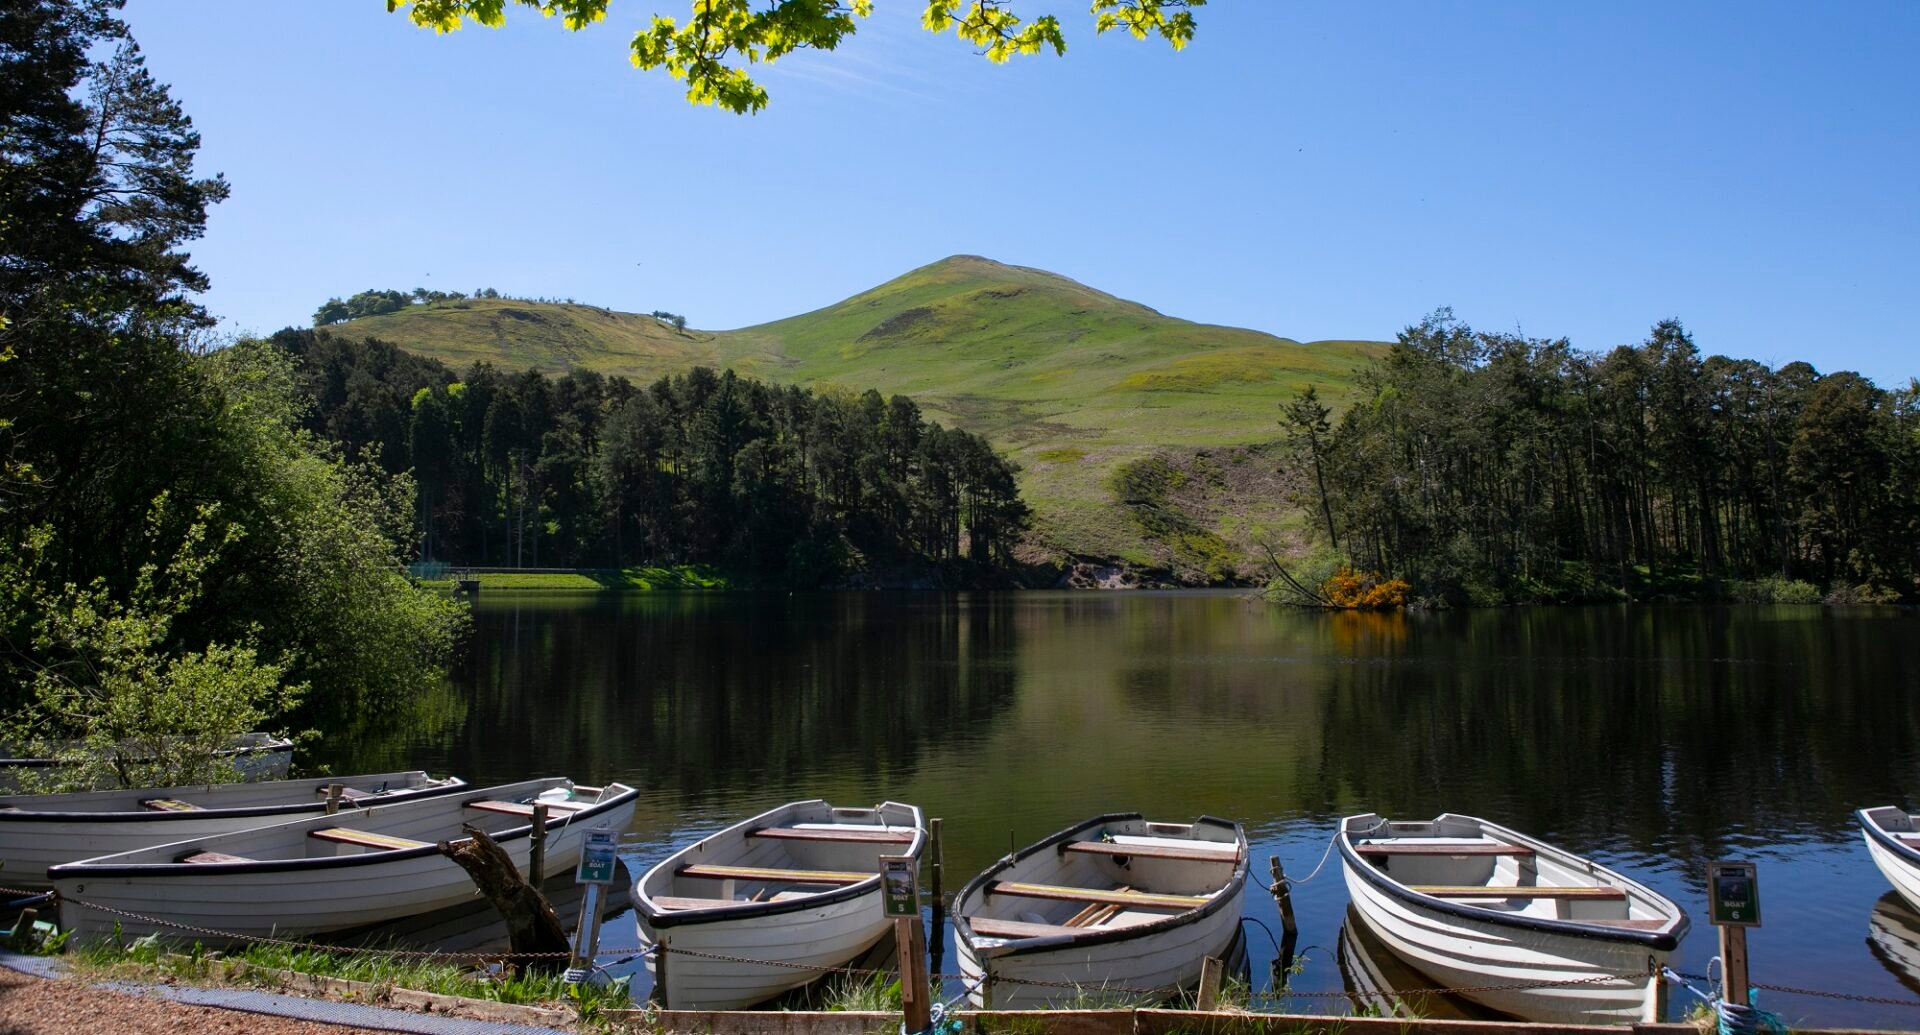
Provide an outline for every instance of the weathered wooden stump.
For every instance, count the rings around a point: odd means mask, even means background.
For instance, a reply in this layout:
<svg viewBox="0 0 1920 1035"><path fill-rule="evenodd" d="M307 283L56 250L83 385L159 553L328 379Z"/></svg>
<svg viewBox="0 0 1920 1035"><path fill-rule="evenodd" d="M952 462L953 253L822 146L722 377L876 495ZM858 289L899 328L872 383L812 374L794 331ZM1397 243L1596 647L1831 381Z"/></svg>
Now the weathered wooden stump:
<svg viewBox="0 0 1920 1035"><path fill-rule="evenodd" d="M525 880L508 854L482 830L468 826L469 838L438 844L439 851L463 867L481 892L507 921L511 952L515 954L556 953L550 956L522 956L522 968L557 973L565 968L571 946L559 919L542 894Z"/></svg>

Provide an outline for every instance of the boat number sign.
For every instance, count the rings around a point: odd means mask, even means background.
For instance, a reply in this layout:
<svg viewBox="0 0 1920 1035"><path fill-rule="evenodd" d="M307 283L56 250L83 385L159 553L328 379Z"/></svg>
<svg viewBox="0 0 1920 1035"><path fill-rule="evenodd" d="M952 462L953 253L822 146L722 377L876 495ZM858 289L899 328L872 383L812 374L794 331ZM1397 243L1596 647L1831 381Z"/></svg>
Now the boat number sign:
<svg viewBox="0 0 1920 1035"><path fill-rule="evenodd" d="M576 882L582 884L610 884L614 882L617 862L617 850L615 831L603 827L587 830L576 874Z"/></svg>
<svg viewBox="0 0 1920 1035"><path fill-rule="evenodd" d="M1757 885L1757 869L1755 864L1747 862L1710 862L1708 866L1708 886L1710 901L1710 922L1716 926L1730 926L1753 927L1760 926L1761 916Z"/></svg>
<svg viewBox="0 0 1920 1035"><path fill-rule="evenodd" d="M888 917L916 917L920 914L917 884L919 864L917 858L902 856L882 856L879 860L881 867L885 913Z"/></svg>

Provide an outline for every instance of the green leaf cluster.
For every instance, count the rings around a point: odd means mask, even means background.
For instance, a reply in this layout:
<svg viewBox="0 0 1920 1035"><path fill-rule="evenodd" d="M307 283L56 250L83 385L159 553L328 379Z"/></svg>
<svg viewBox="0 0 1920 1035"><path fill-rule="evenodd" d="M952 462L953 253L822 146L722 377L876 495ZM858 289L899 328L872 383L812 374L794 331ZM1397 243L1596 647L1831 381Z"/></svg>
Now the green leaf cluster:
<svg viewBox="0 0 1920 1035"><path fill-rule="evenodd" d="M800 49L832 50L857 31L857 20L871 16L873 0L693 0L686 21L658 15L630 41L630 60L641 70L663 69L686 84L689 102L716 105L734 113L756 113L767 106L768 95L743 66L771 62ZM950 30L994 63L1048 49L1062 56L1068 44L1058 17L1049 13L1023 19L1010 0L926 0L921 22L927 31L942 35ZM1178 51L1190 43L1197 25L1192 11L1207 0L1090 0L1097 33L1123 29L1138 40L1158 35ZM389 12L405 8L412 23L439 33L455 31L468 21L494 29L504 24L507 0L386 0ZM566 27L575 31L604 19L609 0L513 0L548 17L559 16Z"/></svg>
<svg viewBox="0 0 1920 1035"><path fill-rule="evenodd" d="M27 657L32 658L31 702L7 719L6 739L26 756L56 759L58 766L17 776L35 791L76 790L107 786L160 787L223 782L239 778L231 760L219 753L237 737L287 714L305 692L306 685L287 681L288 661L263 659L258 626L249 627L234 641L188 650L174 649L173 622L199 604L205 578L221 551L244 533L229 524L216 542L209 542L210 526L217 523L217 507L203 504L183 536L166 547L174 504L164 493L151 505L146 534L164 560L142 565L127 592L115 592L102 577L87 584L49 584L40 570L54 533L44 527L34 529L19 549L0 557L0 602L13 613L32 616Z"/></svg>

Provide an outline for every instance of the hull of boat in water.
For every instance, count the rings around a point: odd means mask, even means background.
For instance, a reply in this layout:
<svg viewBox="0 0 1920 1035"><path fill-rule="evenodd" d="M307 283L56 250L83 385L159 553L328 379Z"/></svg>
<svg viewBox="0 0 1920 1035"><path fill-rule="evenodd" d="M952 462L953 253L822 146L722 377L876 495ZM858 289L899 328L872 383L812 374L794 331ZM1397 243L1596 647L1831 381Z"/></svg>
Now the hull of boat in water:
<svg viewBox="0 0 1920 1035"><path fill-rule="evenodd" d="M984 1009L1037 1009L1069 1003L1151 1003L1197 985L1204 959L1227 955L1238 935L1248 855L1246 837L1238 824L1204 817L1190 824L1153 822L1136 813L1102 816L1068 829L997 862L963 888L954 906L958 964L975 1006Z"/></svg>
<svg viewBox="0 0 1920 1035"><path fill-rule="evenodd" d="M1393 822L1370 814L1344 819L1339 837L1346 882L1356 913L1382 944L1429 980L1485 1007L1528 1021L1571 1024L1626 1023L1653 1020L1655 976L1687 929L1688 919L1676 904L1634 881L1567 852L1474 817L1445 815L1429 822Z"/></svg>
<svg viewBox="0 0 1920 1035"><path fill-rule="evenodd" d="M670 1010L729 1010L747 1007L808 984L865 953L892 929L884 907L878 860L883 856L920 857L926 840L919 808L891 802L868 808L840 808L817 800L786 804L702 839L656 865L636 882L633 895L638 932L659 1000ZM659 945L666 947L665 975L659 974Z"/></svg>
<svg viewBox="0 0 1920 1035"><path fill-rule="evenodd" d="M1870 857L1900 897L1915 909L1920 910L1920 825L1913 816L1898 808L1882 807L1859 810L1857 814Z"/></svg>
<svg viewBox="0 0 1920 1035"><path fill-rule="evenodd" d="M394 804L461 790L467 785L457 778L436 779L417 771L286 781L51 794L0 796L0 884L37 888L53 886L46 873L51 866L169 843L238 831L325 812L329 785L339 784L349 805Z"/></svg>
<svg viewBox="0 0 1920 1035"><path fill-rule="evenodd" d="M438 843L463 839L467 823L486 831L525 873L531 848L531 803L548 802L546 865L549 874L577 863L589 829L625 830L630 824L638 791L616 784L577 794L568 780L551 778L458 792L405 803L357 809L178 842L54 867L49 873L60 896L60 922L82 944L120 930L125 936L152 933L218 944L266 935L284 936L343 931L461 904L477 893L466 871L439 851Z"/></svg>

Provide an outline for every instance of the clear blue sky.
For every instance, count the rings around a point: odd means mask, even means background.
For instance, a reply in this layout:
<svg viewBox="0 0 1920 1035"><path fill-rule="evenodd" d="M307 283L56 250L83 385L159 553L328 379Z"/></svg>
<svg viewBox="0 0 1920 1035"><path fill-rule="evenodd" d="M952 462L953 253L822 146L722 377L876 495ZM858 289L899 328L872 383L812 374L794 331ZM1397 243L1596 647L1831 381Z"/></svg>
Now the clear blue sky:
<svg viewBox="0 0 1920 1035"><path fill-rule="evenodd" d="M1861 371L1890 386L1920 372L1920 4L1899 0L1841 4L1284 3L1279 0L1215 0L1188 51L1092 34L1084 0L1021 0L1063 15L1071 51L992 67L958 40L919 31L914 0L877 0L878 14L838 53L799 53L762 72L773 105L755 118L688 106L677 83L627 64L625 41L651 12L685 14L685 0L613 0L610 21L580 34L517 10L505 28L434 37L372 0L132 0L127 14L151 62L204 132L203 168L225 172L235 188L194 253L215 284L209 305L239 328L264 331L306 322L319 301L368 287L496 288L636 310L670 309L709 329L741 326L817 308L947 254L970 253L1055 271L1178 316L1303 338L1386 337L1442 304L1477 326L1567 337L1586 349L1640 340L1658 318L1680 316L1705 351Z"/></svg>

